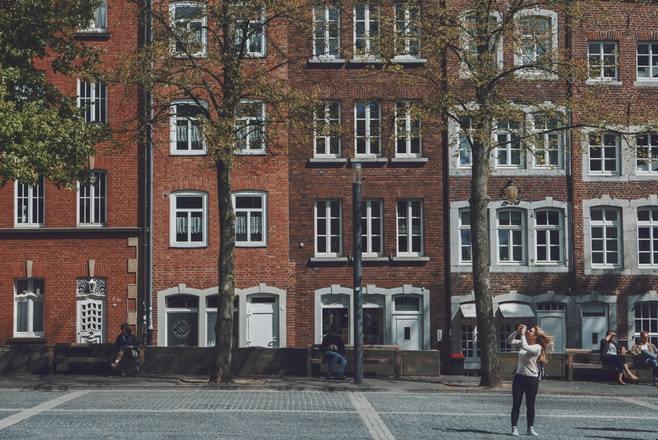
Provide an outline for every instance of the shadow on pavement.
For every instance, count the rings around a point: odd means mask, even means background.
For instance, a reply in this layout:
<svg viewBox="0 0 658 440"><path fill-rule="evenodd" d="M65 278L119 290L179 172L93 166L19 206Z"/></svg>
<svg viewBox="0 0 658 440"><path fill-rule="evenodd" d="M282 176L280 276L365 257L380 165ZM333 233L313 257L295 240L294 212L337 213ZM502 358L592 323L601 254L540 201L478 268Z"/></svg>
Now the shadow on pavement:
<svg viewBox="0 0 658 440"><path fill-rule="evenodd" d="M465 429L445 428L440 428L432 427L431 429L436 431L451 432L460 433L483 434L494 435L498 436L504 433L496 431L497 432L484 430L475 429L471 429L463 428Z"/></svg>
<svg viewBox="0 0 658 440"><path fill-rule="evenodd" d="M597 431L616 432L614 431L623 432L639 432L656 433L656 431L654 430L638 429L634 429L626 427L622 428L616 427L575 427L575 429L586 430Z"/></svg>

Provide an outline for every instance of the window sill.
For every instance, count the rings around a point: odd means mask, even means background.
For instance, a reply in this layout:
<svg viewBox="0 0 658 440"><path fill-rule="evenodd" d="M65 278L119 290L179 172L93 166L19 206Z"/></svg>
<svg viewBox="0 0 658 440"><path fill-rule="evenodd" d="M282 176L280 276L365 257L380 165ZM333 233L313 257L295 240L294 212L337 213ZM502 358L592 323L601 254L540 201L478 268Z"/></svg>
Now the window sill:
<svg viewBox="0 0 658 440"><path fill-rule="evenodd" d="M426 157L393 157L395 158L391 158L391 162L394 163L404 164L405 163L426 163L430 160Z"/></svg>
<svg viewBox="0 0 658 440"><path fill-rule="evenodd" d="M321 264L325 263L329 264L338 263L345 263L349 262L348 257L344 256L342 257L312 257L310 258L310 262L316 264Z"/></svg>
<svg viewBox="0 0 658 440"><path fill-rule="evenodd" d="M343 164L347 163L347 159L345 158L340 158L336 157L338 158L310 158L309 161L310 164L315 164L319 165L324 164Z"/></svg>
<svg viewBox="0 0 658 440"><path fill-rule="evenodd" d="M363 262L386 262L390 261L390 257L383 256L371 257L367 257L363 256L362 259Z"/></svg>
<svg viewBox="0 0 658 440"><path fill-rule="evenodd" d="M170 156L183 157L191 157L206 156L208 153L204 150L205 151L195 152L182 152L172 151L170 152Z"/></svg>
<svg viewBox="0 0 658 440"><path fill-rule="evenodd" d="M75 33L75 37L79 39L90 40L107 40L111 37L111 33L106 30L108 29L94 29L92 30L80 30Z"/></svg>
<svg viewBox="0 0 658 440"><path fill-rule="evenodd" d="M37 334L30 334L26 335L15 335L8 339L7 344L9 345L28 344L43 345L47 343L47 339L42 333L41 335Z"/></svg>
<svg viewBox="0 0 658 440"><path fill-rule="evenodd" d="M43 224L33 224L24 223L20 224L16 224L15 223L14 228L19 229L41 229L45 227L45 225Z"/></svg>
<svg viewBox="0 0 658 440"><path fill-rule="evenodd" d="M546 72L546 71L527 68L515 71L515 76L521 79L530 80L547 80L554 81L559 79L558 75ZM515 68L521 65L515 62Z"/></svg>
<svg viewBox="0 0 658 440"><path fill-rule="evenodd" d="M186 54L180 54L172 53L171 56L175 59L185 60L186 59L203 59L207 58L207 54L206 53L192 54L189 56Z"/></svg>
<svg viewBox="0 0 658 440"><path fill-rule="evenodd" d="M208 247L206 243L192 244L194 245L184 244L176 244L172 243L169 247L173 249L197 249L206 248Z"/></svg>
<svg viewBox="0 0 658 440"><path fill-rule="evenodd" d="M423 64L427 63L427 59L411 56L395 56L391 61L392 63L401 64Z"/></svg>
<svg viewBox="0 0 658 440"><path fill-rule="evenodd" d="M416 257L391 256L391 261L398 262L426 262L431 261L429 257L420 256Z"/></svg>
<svg viewBox="0 0 658 440"><path fill-rule="evenodd" d="M267 155L267 152L263 150L253 151L245 151L237 150L233 153L237 156L263 156Z"/></svg>
<svg viewBox="0 0 658 440"><path fill-rule="evenodd" d="M378 157L355 157L350 159L350 162L355 163L384 163L388 162L388 158Z"/></svg>
<svg viewBox="0 0 658 440"><path fill-rule="evenodd" d="M372 56L366 56L362 57L359 57L353 58L348 61L350 64L380 64L384 63L384 60L378 57Z"/></svg>
<svg viewBox="0 0 658 440"><path fill-rule="evenodd" d="M634 82L634 86L639 87L658 87L658 80L639 80Z"/></svg>
<svg viewBox="0 0 658 440"><path fill-rule="evenodd" d="M347 60L342 58L322 57L313 57L308 60L308 64L316 65L329 64L343 64L347 62Z"/></svg>
<svg viewBox="0 0 658 440"><path fill-rule="evenodd" d="M623 82L622 81L614 80L609 80L591 79L587 79L585 83L586 85L603 86L622 86Z"/></svg>

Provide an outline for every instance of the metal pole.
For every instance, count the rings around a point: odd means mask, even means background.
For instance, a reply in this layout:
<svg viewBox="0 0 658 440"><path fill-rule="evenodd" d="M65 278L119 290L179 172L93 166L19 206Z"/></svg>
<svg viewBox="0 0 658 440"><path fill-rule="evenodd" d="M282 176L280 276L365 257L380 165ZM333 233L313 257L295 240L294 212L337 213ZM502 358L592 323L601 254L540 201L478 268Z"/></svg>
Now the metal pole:
<svg viewBox="0 0 658 440"><path fill-rule="evenodd" d="M353 169L354 173L353 190L353 255L354 317L354 384L363 384L363 324L362 301L361 285L362 279L362 248L361 244L362 228L361 206L362 202L361 163L353 163Z"/></svg>

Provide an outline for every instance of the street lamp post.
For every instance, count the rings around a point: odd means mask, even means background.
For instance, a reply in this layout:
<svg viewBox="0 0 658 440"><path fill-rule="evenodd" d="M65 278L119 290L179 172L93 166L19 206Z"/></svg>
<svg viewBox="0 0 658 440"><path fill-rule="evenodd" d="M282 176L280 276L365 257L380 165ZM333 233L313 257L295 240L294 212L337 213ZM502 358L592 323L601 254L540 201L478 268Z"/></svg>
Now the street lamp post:
<svg viewBox="0 0 658 440"><path fill-rule="evenodd" d="M353 257L354 317L354 384L363 384L363 324L362 301L361 285L362 279L362 247L361 243L362 229L362 219L361 215L362 193L361 163L353 163L353 170L354 175L353 186L353 241Z"/></svg>

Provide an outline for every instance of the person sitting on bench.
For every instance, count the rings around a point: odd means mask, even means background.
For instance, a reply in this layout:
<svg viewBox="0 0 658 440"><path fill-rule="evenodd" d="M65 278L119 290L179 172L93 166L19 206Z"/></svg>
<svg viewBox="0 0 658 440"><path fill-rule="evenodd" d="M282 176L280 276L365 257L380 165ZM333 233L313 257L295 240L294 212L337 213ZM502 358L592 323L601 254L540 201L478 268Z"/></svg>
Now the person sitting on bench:
<svg viewBox="0 0 658 440"><path fill-rule="evenodd" d="M634 356L636 365L643 367L653 367L653 372L654 382L655 384L658 377L658 350L654 344L649 341L649 333L643 330L640 334L640 340L634 344L630 351Z"/></svg>
<svg viewBox="0 0 658 440"><path fill-rule="evenodd" d="M338 333L337 327L332 326L327 334L323 339L320 349L328 363L328 367L327 378L340 380L344 379L344 374L347 363L344 353L345 349L344 344Z"/></svg>
<svg viewBox="0 0 658 440"><path fill-rule="evenodd" d="M631 372L625 362L625 349L623 346L620 350L615 341L616 334L613 330L608 330L604 339L601 340L600 347L600 359L603 364L611 366L615 368L617 372L617 382L625 386L624 375L634 381L638 381L638 377Z"/></svg>
<svg viewBox="0 0 658 440"><path fill-rule="evenodd" d="M136 357L137 353L135 350L139 344L136 338L132 334L130 327L128 323L123 323L121 326L121 332L116 339L115 344L117 351L116 359L112 362L111 366L114 370L117 368L128 350L127 356Z"/></svg>

